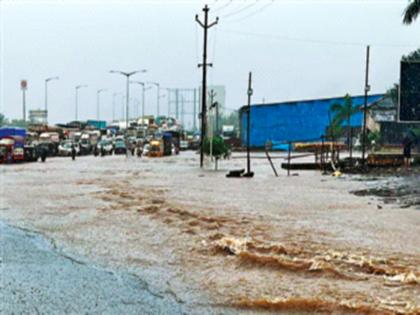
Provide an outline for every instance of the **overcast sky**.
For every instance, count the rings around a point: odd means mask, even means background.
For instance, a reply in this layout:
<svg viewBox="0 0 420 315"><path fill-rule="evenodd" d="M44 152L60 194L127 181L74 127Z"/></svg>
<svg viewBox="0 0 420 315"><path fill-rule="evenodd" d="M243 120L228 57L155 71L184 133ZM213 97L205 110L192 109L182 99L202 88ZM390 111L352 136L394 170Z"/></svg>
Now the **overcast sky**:
<svg viewBox="0 0 420 315"><path fill-rule="evenodd" d="M0 109L7 117L18 118L22 117L20 79L28 80L27 107L33 109L44 107L44 79L51 76L59 76L60 80L49 82L49 122L62 122L74 119L75 85L88 84L87 88L79 90L79 119L96 118L96 90L102 88L109 89L101 95L101 117L111 120L113 92L125 92L125 82L122 76L108 73L112 69L127 71L146 68L149 72L133 76L135 80L156 81L168 88L194 88L200 85L201 71L197 66L202 56L202 30L195 21L195 14L202 16L203 1L63 1L38 1L0 0L1 56ZM254 84L253 103L269 102L338 96L363 93L366 43L371 45L371 66L370 81L373 93L382 93L399 79L399 58L420 46L420 21L410 26L402 25L402 12L408 0L380 1L318 1L240 0L223 1L208 0L211 21L219 15L219 24L209 30L209 61L215 65L209 72L209 84L226 85L226 108L237 109L246 102L247 72L253 70ZM155 113L156 90L147 91L146 114ZM131 90L132 96L140 100L140 86L132 85ZM164 97L161 101L162 112L167 112L166 101Z"/></svg>

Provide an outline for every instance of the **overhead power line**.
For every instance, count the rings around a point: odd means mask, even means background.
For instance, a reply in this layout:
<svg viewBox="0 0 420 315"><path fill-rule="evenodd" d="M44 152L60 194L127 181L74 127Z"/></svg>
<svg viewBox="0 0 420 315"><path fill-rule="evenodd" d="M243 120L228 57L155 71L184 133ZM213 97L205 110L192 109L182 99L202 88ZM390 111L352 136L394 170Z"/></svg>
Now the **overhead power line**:
<svg viewBox="0 0 420 315"><path fill-rule="evenodd" d="M284 36L272 34L256 33L222 29L221 32L229 33L239 35L246 36L250 36L263 39L270 39L286 41L291 41L304 43L332 45L339 46L355 46L366 47L367 42L353 42L337 41L320 39L302 38ZM417 44L404 44L382 43L371 43L370 46L383 47L417 47Z"/></svg>
<svg viewBox="0 0 420 315"><path fill-rule="evenodd" d="M257 4L259 0L255 0L253 3L249 4L248 5L230 13L228 13L224 15L220 16L223 18L227 18L233 16L235 16L249 9Z"/></svg>
<svg viewBox="0 0 420 315"><path fill-rule="evenodd" d="M223 5L219 7L212 10L214 14L215 13L220 12L227 8L228 7L233 3L233 0L230 0Z"/></svg>
<svg viewBox="0 0 420 315"><path fill-rule="evenodd" d="M256 10L242 17L240 17L237 19L232 20L228 20L225 22L229 23L233 23L242 21L247 19L258 14L259 13L263 12L265 10L270 6L276 2L273 0L271 0L271 1L267 3L263 6Z"/></svg>

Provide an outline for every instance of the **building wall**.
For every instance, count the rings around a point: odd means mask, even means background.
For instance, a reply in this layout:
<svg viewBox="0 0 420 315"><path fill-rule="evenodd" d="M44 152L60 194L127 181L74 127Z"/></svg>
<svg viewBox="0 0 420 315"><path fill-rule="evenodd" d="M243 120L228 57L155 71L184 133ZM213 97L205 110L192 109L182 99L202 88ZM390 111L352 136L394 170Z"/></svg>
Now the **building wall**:
<svg viewBox="0 0 420 315"><path fill-rule="evenodd" d="M332 104L345 102L343 97L335 98L290 102L255 105L251 105L251 119L250 142L252 148L263 148L267 141L285 142L288 141L314 141L319 140L326 130L330 123L329 110ZM244 106L240 112L241 141L244 146L247 142L246 134L247 126L247 114L246 109ZM363 118L362 112L353 116L350 124L354 127L361 127ZM364 96L356 96L351 98L355 107L364 105ZM372 95L367 98L369 104L378 100L385 95Z"/></svg>

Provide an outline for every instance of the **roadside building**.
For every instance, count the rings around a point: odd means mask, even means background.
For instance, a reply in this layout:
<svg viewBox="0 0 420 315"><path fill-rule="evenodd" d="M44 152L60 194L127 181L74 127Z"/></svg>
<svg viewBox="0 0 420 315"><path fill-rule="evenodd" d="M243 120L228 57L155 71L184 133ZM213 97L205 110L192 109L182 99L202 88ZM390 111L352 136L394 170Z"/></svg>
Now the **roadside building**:
<svg viewBox="0 0 420 315"><path fill-rule="evenodd" d="M411 123L398 121L397 112L397 104L389 97L385 97L370 104L367 119L367 124L369 131L375 132L375 131L380 133L380 144L384 145L401 146L402 141L410 130L420 130L420 123L410 122Z"/></svg>
<svg viewBox="0 0 420 315"><path fill-rule="evenodd" d="M252 148L260 149L265 147L266 143L270 141L275 142L300 141L319 141L322 135L325 135L333 115L330 111L331 105L335 103L344 104L344 97L337 97L335 98L329 98L276 103L264 104L255 104L251 106L251 116L250 143ZM246 145L247 116L246 105L240 109L240 134L242 145ZM351 121L352 128L360 130L363 123L363 114L360 112L352 116ZM364 96L356 96L352 97L353 107L361 107L364 103ZM383 98L384 94L376 94L368 96L368 104L371 104Z"/></svg>

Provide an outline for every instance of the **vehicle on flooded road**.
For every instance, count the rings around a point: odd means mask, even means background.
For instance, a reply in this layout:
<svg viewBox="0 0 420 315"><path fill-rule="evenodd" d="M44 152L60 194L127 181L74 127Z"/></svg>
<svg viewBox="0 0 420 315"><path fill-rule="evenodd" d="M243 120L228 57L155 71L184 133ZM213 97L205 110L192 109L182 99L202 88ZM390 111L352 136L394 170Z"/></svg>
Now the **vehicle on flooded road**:
<svg viewBox="0 0 420 315"><path fill-rule="evenodd" d="M127 152L127 148L125 142L122 140L116 140L115 143L114 154L126 154Z"/></svg>
<svg viewBox="0 0 420 315"><path fill-rule="evenodd" d="M78 155L80 154L80 150L79 146L75 144L71 141L64 141L62 142L61 142L58 148L58 155L61 156L71 156L73 147L76 151L76 155Z"/></svg>
<svg viewBox="0 0 420 315"><path fill-rule="evenodd" d="M112 155L114 148L112 141L112 140L107 139L103 139L98 142L97 147L98 152L102 155Z"/></svg>

